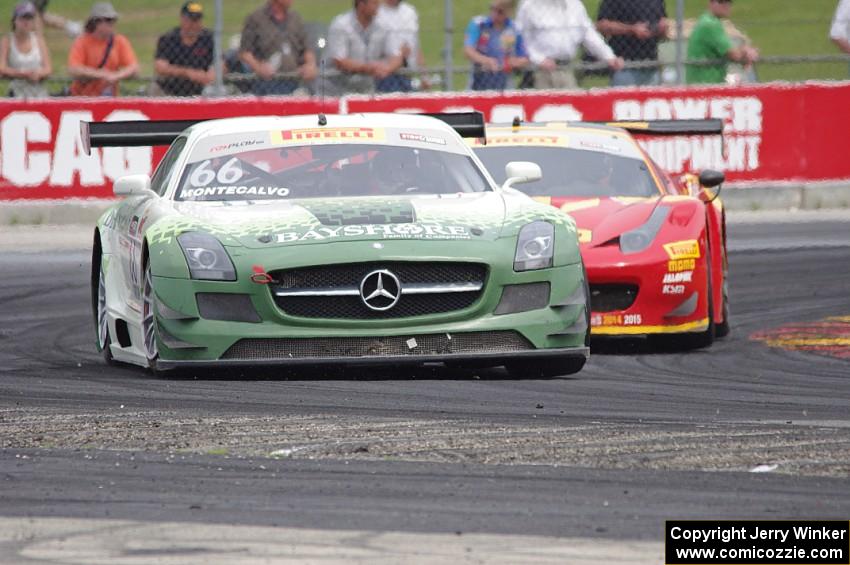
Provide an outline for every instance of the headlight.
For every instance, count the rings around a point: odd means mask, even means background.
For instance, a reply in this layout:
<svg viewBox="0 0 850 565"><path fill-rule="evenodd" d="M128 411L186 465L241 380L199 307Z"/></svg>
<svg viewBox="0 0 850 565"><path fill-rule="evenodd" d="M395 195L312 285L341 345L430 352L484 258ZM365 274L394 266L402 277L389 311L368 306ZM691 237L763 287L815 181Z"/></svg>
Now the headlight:
<svg viewBox="0 0 850 565"><path fill-rule="evenodd" d="M236 275L234 266L229 256L218 239L210 235L196 232L187 232L176 237L185 255L192 279L211 280L236 281Z"/></svg>
<svg viewBox="0 0 850 565"><path fill-rule="evenodd" d="M551 267L553 263L554 247L554 226L548 222L540 221L535 221L524 226L520 231L517 244L514 262L514 268L516 272L541 269Z"/></svg>
<svg viewBox="0 0 850 565"><path fill-rule="evenodd" d="M670 207L657 206L644 224L637 228L628 232L623 233L620 237L620 248L622 253L627 254L637 253L645 250L650 246L668 215L670 210Z"/></svg>

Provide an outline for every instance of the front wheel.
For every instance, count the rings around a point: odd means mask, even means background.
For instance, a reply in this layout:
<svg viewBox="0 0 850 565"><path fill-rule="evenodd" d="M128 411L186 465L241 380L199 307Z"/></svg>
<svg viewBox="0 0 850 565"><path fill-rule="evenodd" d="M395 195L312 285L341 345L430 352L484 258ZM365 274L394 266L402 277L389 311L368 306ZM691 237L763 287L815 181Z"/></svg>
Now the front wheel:
<svg viewBox="0 0 850 565"><path fill-rule="evenodd" d="M511 378L522 379L554 378L553 377L578 373L584 366L586 362L585 357L570 357L568 358L556 358L545 360L530 360L526 362L519 362L506 364L505 366Z"/></svg>
<svg viewBox="0 0 850 565"><path fill-rule="evenodd" d="M96 282L93 281L95 288L93 293L93 307L95 319L97 346L107 364L112 365L114 361L111 351L111 338L109 332L106 299L106 291L105 274L102 262L102 258L98 252L94 259L98 267Z"/></svg>
<svg viewBox="0 0 850 565"><path fill-rule="evenodd" d="M728 283L724 277L724 281L722 297L723 303L722 302L723 321L719 324L716 325L716 337L725 337L730 334L731 328L729 314L728 285Z"/></svg>
<svg viewBox="0 0 850 565"><path fill-rule="evenodd" d="M155 373L157 372L156 363L159 355L157 342L156 329L155 297L152 280L150 264L149 261L145 268L144 277L142 322L143 338L144 347L149 369Z"/></svg>

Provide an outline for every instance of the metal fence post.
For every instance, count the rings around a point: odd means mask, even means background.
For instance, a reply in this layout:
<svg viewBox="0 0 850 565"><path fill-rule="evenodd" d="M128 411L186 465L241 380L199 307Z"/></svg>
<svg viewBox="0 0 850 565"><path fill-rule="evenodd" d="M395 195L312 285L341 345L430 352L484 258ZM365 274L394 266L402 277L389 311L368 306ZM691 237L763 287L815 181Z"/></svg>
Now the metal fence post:
<svg viewBox="0 0 850 565"><path fill-rule="evenodd" d="M223 41L223 0L215 0L215 12L214 39L214 63L215 80L213 90L214 96L225 96L225 91L223 77L224 72L222 43Z"/></svg>
<svg viewBox="0 0 850 565"><path fill-rule="evenodd" d="M684 40L684 0L677 0L676 5L676 66L677 84L683 85L685 82L684 55L685 57L684 47L686 44Z"/></svg>
<svg viewBox="0 0 850 565"><path fill-rule="evenodd" d="M444 23L445 29L443 53L444 65L444 86L445 90L449 91L453 90L453 5L452 0L445 0L444 5Z"/></svg>

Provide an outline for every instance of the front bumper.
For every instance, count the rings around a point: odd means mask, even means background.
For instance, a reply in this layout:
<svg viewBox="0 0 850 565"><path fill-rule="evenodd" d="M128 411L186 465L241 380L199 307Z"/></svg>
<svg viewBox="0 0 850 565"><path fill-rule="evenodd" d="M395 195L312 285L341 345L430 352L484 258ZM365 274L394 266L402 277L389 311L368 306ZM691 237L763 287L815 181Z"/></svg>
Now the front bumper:
<svg viewBox="0 0 850 565"><path fill-rule="evenodd" d="M158 369L168 370L182 368L277 366L334 366L338 367L355 366L386 366L417 365L433 363L456 364L473 363L500 366L510 362L527 361L557 360L571 358L589 358L589 347L585 346L545 349L513 352L509 354L501 353L452 354L426 355L401 355L352 357L348 356L330 357L259 359L246 360L234 359L204 360L160 360L157 364Z"/></svg>
<svg viewBox="0 0 850 565"><path fill-rule="evenodd" d="M587 267L589 283L591 287L591 334L595 337L634 337L658 334L673 334L705 331L709 325L708 311L707 272L705 257L673 260L660 249L633 256L624 256L615 245L602 248L591 248L583 251ZM593 294L595 289L605 285L629 286L638 291L632 303L624 308L609 307L601 308L594 306Z"/></svg>
<svg viewBox="0 0 850 565"><path fill-rule="evenodd" d="M490 263L488 278L481 296L470 306L456 311L415 317L366 320L306 318L288 315L277 306L267 285L255 283L243 275L235 282L203 281L153 276L153 281L158 307L159 367L164 369L181 366L308 365L330 364L334 365L487 361L496 366L517 358L586 357L587 316L582 267L578 264L520 273L513 272L512 265L501 266ZM246 296L257 315L258 321L229 321L206 319L200 316L196 297L200 293L231 293ZM544 307L515 313L495 315L505 286L546 282L550 284L549 301ZM509 346L490 347L485 339L480 348L470 345L460 348L450 343L474 343L475 336L511 332L521 340ZM389 342L407 344L411 339L416 346L387 348ZM293 347L302 343L310 343L311 347ZM455 260L476 261L473 256ZM243 346L246 339L257 347ZM274 352L269 355L257 354L265 350Z"/></svg>

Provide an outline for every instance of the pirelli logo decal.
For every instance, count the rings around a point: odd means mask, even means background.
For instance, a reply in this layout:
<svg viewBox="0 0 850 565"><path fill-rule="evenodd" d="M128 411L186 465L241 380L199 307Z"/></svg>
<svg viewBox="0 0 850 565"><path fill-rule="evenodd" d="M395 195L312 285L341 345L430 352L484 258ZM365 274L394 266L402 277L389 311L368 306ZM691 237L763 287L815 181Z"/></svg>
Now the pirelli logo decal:
<svg viewBox="0 0 850 565"><path fill-rule="evenodd" d="M668 255L671 260L692 259L700 258L700 251L698 241L694 240L686 240L684 241L674 242L666 244L663 246Z"/></svg>
<svg viewBox="0 0 850 565"><path fill-rule="evenodd" d="M275 144L296 144L319 141L341 141L345 142L372 141L381 141L385 139L385 131L381 128L349 127L351 128L316 128L275 131L271 132L271 141Z"/></svg>
<svg viewBox="0 0 850 565"><path fill-rule="evenodd" d="M481 146L489 146L508 145L513 146L517 145L540 146L561 146L567 144L567 138L563 136L551 135L515 135L511 136L499 136L487 137L486 141L481 139L475 139L472 145Z"/></svg>

